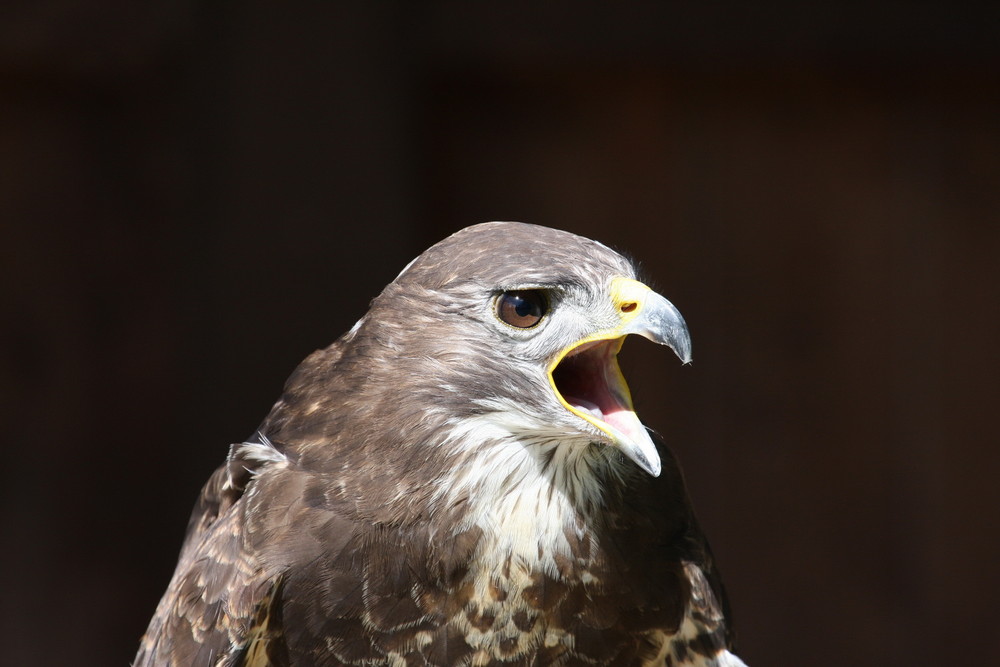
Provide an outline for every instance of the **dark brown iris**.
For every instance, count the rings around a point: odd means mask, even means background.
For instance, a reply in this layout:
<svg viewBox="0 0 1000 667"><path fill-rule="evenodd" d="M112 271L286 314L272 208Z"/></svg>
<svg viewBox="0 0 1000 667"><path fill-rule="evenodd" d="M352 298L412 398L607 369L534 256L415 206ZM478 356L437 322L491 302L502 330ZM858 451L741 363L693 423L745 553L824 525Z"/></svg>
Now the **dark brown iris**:
<svg viewBox="0 0 1000 667"><path fill-rule="evenodd" d="M501 293L498 297L496 303L496 313L499 319L512 326L519 328L529 328L538 324L547 311L548 305L544 292L540 290L518 290Z"/></svg>

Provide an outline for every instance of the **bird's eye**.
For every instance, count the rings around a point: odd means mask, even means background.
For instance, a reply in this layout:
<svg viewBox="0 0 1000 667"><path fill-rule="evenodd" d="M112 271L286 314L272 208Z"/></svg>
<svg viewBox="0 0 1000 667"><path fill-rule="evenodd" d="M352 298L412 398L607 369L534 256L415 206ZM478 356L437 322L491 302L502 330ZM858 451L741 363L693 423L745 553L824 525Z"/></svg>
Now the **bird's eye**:
<svg viewBox="0 0 1000 667"><path fill-rule="evenodd" d="M519 290L501 293L496 300L496 314L499 319L509 325L519 328L530 328L538 324L546 313L548 308L548 303L543 290Z"/></svg>

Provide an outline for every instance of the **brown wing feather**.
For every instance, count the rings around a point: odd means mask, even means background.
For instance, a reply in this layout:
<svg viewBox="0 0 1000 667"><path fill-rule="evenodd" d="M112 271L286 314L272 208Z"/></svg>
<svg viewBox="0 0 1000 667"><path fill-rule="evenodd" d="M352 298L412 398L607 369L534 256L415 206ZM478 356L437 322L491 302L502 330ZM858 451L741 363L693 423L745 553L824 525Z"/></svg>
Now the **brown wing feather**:
<svg viewBox="0 0 1000 667"><path fill-rule="evenodd" d="M241 647L257 613L257 609L271 587L268 576L254 556L245 549L242 518L242 499L249 483L262 466L262 461L245 456L246 448L235 444L226 463L214 472L203 489L192 514L176 570L143 638L135 663L136 667L150 665L233 665L234 647Z"/></svg>
<svg viewBox="0 0 1000 667"><path fill-rule="evenodd" d="M433 559L426 550L435 542L427 521L406 525L386 525L362 518L367 509L353 494L343 494L338 476L312 473L291 465L289 469L258 477L254 494L267 501L256 506L252 499L244 513L250 545L268 572L284 572L280 589L282 641L292 664L331 665L354 663L383 664L392 653L400 657L419 650L421 633L441 645L447 642L446 618L459 610L471 594L463 578L477 541L477 530L451 537L444 545L438 539ZM452 642L453 656L470 651L464 640Z"/></svg>

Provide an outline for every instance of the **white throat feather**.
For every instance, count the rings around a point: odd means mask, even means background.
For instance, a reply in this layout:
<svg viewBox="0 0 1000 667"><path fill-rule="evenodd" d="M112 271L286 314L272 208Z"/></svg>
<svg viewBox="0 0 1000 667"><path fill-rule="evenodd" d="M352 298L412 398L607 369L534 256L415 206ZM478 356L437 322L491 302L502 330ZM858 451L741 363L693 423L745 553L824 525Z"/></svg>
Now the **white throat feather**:
<svg viewBox="0 0 1000 667"><path fill-rule="evenodd" d="M556 561L571 555L570 535L575 541L586 539L588 523L599 519L610 484L621 483L628 464L613 448L591 442L587 436L554 429L550 432L540 431L536 421L504 410L454 422L446 444L460 460L442 481L436 501L447 507L464 504L466 518L453 528L456 533L478 527L483 533L482 546L496 563L512 561L529 570L539 570L556 577Z"/></svg>

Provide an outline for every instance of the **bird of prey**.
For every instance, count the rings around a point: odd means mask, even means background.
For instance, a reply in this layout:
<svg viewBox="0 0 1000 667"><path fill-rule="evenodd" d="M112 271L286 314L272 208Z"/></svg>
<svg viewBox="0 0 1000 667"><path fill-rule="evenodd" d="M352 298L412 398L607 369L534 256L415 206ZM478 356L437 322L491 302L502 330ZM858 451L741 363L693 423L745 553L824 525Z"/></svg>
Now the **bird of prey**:
<svg viewBox="0 0 1000 667"><path fill-rule="evenodd" d="M369 311L339 341L310 355L291 375L281 396L252 438L231 447L227 460L208 480L192 514L175 573L141 642L135 666L554 665L743 666L731 651L726 602L708 546L696 522L677 462L661 441L638 420L616 357L627 334L636 334L671 347L684 363L690 361L690 340L684 320L671 303L638 280L632 262L598 242L551 228L499 221L462 229L417 257L373 300Z"/></svg>

